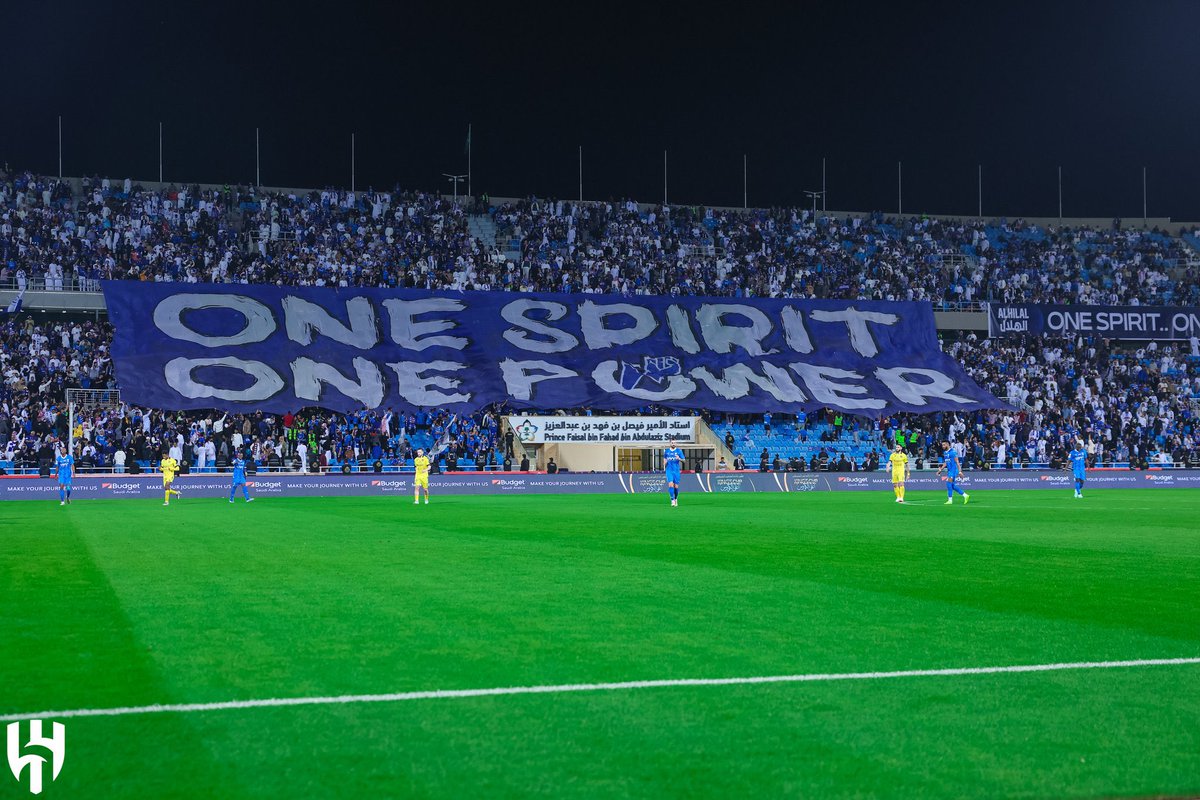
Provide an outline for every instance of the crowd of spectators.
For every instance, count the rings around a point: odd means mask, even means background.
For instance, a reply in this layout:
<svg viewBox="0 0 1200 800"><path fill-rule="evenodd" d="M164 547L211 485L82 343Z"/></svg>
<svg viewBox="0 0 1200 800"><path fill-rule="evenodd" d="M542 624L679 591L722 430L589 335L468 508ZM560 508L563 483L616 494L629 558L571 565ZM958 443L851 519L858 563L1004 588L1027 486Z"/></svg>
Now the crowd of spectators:
<svg viewBox="0 0 1200 800"><path fill-rule="evenodd" d="M1093 464L1116 464L1143 467L1160 464L1200 466L1200 356L1195 343L1183 346L1150 342L1134 348L1116 349L1106 340L1063 337L1033 337L1011 340L979 340L973 335L946 345L946 349L979 384L1012 408L926 415L901 414L872 421L826 410L812 415L766 415L753 419L717 417L717 425L725 427L725 445L739 456L762 449L750 466L764 470L815 470L876 469L898 443L921 465L937 464L941 459L940 442L949 441L959 450L965 464L973 468L1065 465L1067 453L1082 440Z"/></svg>
<svg viewBox="0 0 1200 800"><path fill-rule="evenodd" d="M936 463L940 441L955 442L969 466L1060 464L1075 441L1083 439L1094 462L1143 465L1166 462L1181 464L1200 462L1200 355L1192 347L1150 342L1133 349L1115 349L1106 340L1077 338L977 339L972 335L944 346L980 385L1012 405L1011 409L865 419L834 412L743 416L701 412L739 458L763 448L751 469L875 469L897 442L923 463ZM437 409L406 414L388 410L341 414L315 409L297 409L295 413L235 415L141 409L127 406L80 410L72 433L68 431L67 388L117 388L109 353L112 331L106 322L36 322L24 314L0 322L0 459L28 469L49 457L54 443L74 433L82 469L125 470L133 462L157 461L165 451L196 468L214 467L240 451L265 468L315 469L410 464L418 447L439 452L446 468L509 469L520 466L520 454L501 422L507 409L494 408L462 418ZM642 413L677 414L682 412L648 406ZM572 413L601 413L578 408Z"/></svg>
<svg viewBox="0 0 1200 800"><path fill-rule="evenodd" d="M1105 304L1197 304L1200 298L1193 237L1112 225L1096 228L1032 226L1021 221L946 220L923 217L831 216L797 208L739 210L677 206L642 206L630 200L582 203L532 199L493 206L481 199L460 204L438 195L397 190L356 192L334 189L286 194L245 187L148 189L131 181L88 177L78 185L25 173L0 173L0 280L52 288L94 288L99 278L329 286L914 300L955 306L985 301Z"/></svg>
<svg viewBox="0 0 1200 800"><path fill-rule="evenodd" d="M448 470L461 464L490 469L513 464L513 441L501 441L499 408L460 418L443 410L421 410L406 415L387 410L340 414L312 408L284 414L225 415L210 411L188 412L142 409L125 405L78 409L71 432L66 389L118 389L109 355L112 332L108 323L86 322L37 323L26 315L0 321L0 460L19 468L33 468L51 457L55 443L74 435L81 469L123 470L136 462L156 462L168 451L183 463L202 469L228 462L234 453L242 453L266 468L314 469L380 463L388 465L410 463L417 448L439 451Z"/></svg>
<svg viewBox="0 0 1200 800"><path fill-rule="evenodd" d="M293 285L918 300L955 304L983 301L1118 304L1200 304L1200 286L1190 253L1196 231L1176 236L1124 227L1041 229L1026 223L871 216L837 218L799 209L739 210L639 205L631 201L584 203L532 199L493 207L483 200L462 205L428 193L333 190L288 195L240 187L147 189L132 182L89 177L78 183L0 171L0 280L53 289L93 289L100 278ZM930 459L941 438L957 442L969 464L1054 463L1081 437L1097 461L1140 462L1195 459L1195 399L1200 393L1196 354L1169 345L1117 351L1103 340L977 340L972 336L945 347L979 382L1017 410L865 421L822 413L786 428L793 442L807 444L810 421L821 450L782 458L764 450L751 468L875 467L885 446L900 440L918 457ZM182 459L204 467L242 449L266 465L334 466L350 461L404 463L420 444L445 451L447 469L463 463L486 467L512 466L513 443L501 441L500 408L463 420L435 410L404 417L387 411L344 415L296 409L296 414L232 416L125 408L99 410L78 422L83 460L100 467L153 459L175 447ZM22 316L0 324L0 459L31 464L66 432L66 388L115 388L107 323L78 321L41 324ZM743 419L736 450L752 445ZM834 446L845 434L854 449Z"/></svg>

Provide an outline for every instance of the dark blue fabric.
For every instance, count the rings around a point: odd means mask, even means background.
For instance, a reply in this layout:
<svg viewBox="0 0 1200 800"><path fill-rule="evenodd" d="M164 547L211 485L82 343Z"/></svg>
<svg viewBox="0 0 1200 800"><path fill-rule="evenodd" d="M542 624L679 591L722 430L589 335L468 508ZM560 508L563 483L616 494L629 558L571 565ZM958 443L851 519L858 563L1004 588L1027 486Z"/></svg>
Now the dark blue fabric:
<svg viewBox="0 0 1200 800"><path fill-rule="evenodd" d="M1031 335L1080 335L1114 339L1139 340L1185 340L1200 334L1200 308L1157 306L1081 306L991 303L989 307L989 334L993 337Z"/></svg>
<svg viewBox="0 0 1200 800"><path fill-rule="evenodd" d="M859 301L644 297L393 290L297 288L108 281L103 284L110 317L116 330L112 354L125 401L158 408L212 408L282 412L316 406L347 412L369 407L413 408L439 406L465 413L497 401L525 409L580 408L626 411L651 405L748 413L827 408L863 415L1006 407L972 381L938 346L930 304ZM438 309L418 313L421 303Z"/></svg>

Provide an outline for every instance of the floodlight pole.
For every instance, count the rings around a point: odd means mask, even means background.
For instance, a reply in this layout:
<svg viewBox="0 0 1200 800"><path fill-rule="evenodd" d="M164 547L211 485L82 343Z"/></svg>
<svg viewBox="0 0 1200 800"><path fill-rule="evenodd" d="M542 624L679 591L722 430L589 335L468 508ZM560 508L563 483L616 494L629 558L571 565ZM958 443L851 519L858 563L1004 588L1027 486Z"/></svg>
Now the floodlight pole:
<svg viewBox="0 0 1200 800"><path fill-rule="evenodd" d="M821 191L822 195L822 210L823 212L827 211L827 198L826 175L826 158L822 157L822 187Z"/></svg>
<svg viewBox="0 0 1200 800"><path fill-rule="evenodd" d="M351 133L351 170L352 174L351 187L351 193L355 192L356 165L355 160L356 156L355 149L355 134Z"/></svg>
<svg viewBox="0 0 1200 800"><path fill-rule="evenodd" d="M159 174L158 179L160 184L163 183L163 125L160 120L159 127L159 134L158 138L159 150Z"/></svg>
<svg viewBox="0 0 1200 800"><path fill-rule="evenodd" d="M744 209L748 208L748 163L746 153L743 156L743 207Z"/></svg>
<svg viewBox="0 0 1200 800"><path fill-rule="evenodd" d="M582 149L581 144L578 148L578 180L579 192L578 196L581 203L583 202L583 172Z"/></svg>
<svg viewBox="0 0 1200 800"><path fill-rule="evenodd" d="M817 198L822 197L823 199L825 193L824 190L805 190L804 194L812 199L812 205L814 223L817 215Z"/></svg>
<svg viewBox="0 0 1200 800"><path fill-rule="evenodd" d="M58 176L61 181L63 175L62 162L62 118L60 114L58 117Z"/></svg>
<svg viewBox="0 0 1200 800"><path fill-rule="evenodd" d="M260 170L260 135L259 128L256 126L256 187L261 187Z"/></svg>
<svg viewBox="0 0 1200 800"><path fill-rule="evenodd" d="M978 210L977 214L979 218L982 218L982 167L981 164L977 166L977 181L978 203Z"/></svg>
<svg viewBox="0 0 1200 800"><path fill-rule="evenodd" d="M1060 165L1057 170L1058 178L1058 218L1061 225L1063 215L1062 206L1062 170Z"/></svg>
<svg viewBox="0 0 1200 800"><path fill-rule="evenodd" d="M903 212L902 207L902 162L898 162L898 216L902 216Z"/></svg>
<svg viewBox="0 0 1200 800"><path fill-rule="evenodd" d="M460 175L455 175L443 173L443 176L447 178L453 185L453 196L455 205L457 205L457 192L459 184L467 180L468 176L464 174Z"/></svg>
<svg viewBox="0 0 1200 800"><path fill-rule="evenodd" d="M1147 170L1144 165L1142 172L1143 204L1143 228L1148 224L1147 199Z"/></svg>

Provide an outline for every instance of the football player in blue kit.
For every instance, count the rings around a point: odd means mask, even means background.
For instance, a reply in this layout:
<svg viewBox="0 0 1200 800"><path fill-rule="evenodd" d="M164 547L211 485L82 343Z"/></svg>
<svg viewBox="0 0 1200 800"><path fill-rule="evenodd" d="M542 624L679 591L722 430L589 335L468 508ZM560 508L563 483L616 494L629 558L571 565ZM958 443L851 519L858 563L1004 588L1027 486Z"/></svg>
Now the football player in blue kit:
<svg viewBox="0 0 1200 800"><path fill-rule="evenodd" d="M969 495L957 485L957 481L961 474L960 460L958 452L949 441L942 441L943 464L939 471L939 475L944 472L946 476L945 480L948 498L945 504L952 504L955 491L962 496L965 504L969 501Z"/></svg>
<svg viewBox="0 0 1200 800"><path fill-rule="evenodd" d="M682 479L682 468L684 460L684 453L677 445L673 436L668 441L669 446L664 450L664 469L667 486L672 508L678 506L679 487Z"/></svg>
<svg viewBox="0 0 1200 800"><path fill-rule="evenodd" d="M1077 441L1075 449L1071 450L1068 455L1070 461L1074 479L1075 491L1074 498L1079 499L1083 497L1082 490L1086 477L1086 471L1087 467L1086 460L1088 455L1083 443L1080 439Z"/></svg>
<svg viewBox="0 0 1200 800"><path fill-rule="evenodd" d="M59 443L55 465L60 494L60 506L71 503L72 484L74 464L74 458L68 451L68 446L64 443Z"/></svg>

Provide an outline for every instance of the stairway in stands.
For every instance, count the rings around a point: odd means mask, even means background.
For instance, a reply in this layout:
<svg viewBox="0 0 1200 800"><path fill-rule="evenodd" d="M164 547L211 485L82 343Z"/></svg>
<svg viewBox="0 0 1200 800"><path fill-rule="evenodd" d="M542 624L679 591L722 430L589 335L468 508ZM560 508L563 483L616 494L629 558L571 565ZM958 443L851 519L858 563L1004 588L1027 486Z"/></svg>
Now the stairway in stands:
<svg viewBox="0 0 1200 800"><path fill-rule="evenodd" d="M471 214L468 219L468 230L471 235L482 242L486 247L490 248L496 246L496 238L497 228L489 214Z"/></svg>

